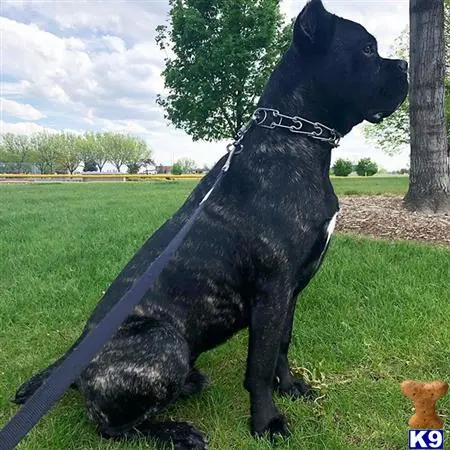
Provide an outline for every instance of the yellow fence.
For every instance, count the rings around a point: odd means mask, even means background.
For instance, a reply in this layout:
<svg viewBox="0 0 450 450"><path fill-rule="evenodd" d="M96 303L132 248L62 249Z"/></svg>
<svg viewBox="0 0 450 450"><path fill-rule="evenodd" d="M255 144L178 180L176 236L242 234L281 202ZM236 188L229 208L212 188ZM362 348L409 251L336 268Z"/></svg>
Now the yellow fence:
<svg viewBox="0 0 450 450"><path fill-rule="evenodd" d="M135 179L166 180L199 180L205 175L201 174L187 174L183 175L163 174L148 175L146 174L112 174L106 173L104 174L72 174L74 175L66 174L0 174L0 181L4 180L5 181L9 179L16 180L30 180L39 179L48 180L52 179L59 180L68 180L99 181L123 181Z"/></svg>

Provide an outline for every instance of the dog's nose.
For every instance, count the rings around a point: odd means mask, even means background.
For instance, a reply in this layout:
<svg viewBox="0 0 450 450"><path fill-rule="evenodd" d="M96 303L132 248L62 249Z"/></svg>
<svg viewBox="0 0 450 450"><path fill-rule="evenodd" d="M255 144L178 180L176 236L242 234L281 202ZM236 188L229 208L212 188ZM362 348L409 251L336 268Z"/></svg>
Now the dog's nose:
<svg viewBox="0 0 450 450"><path fill-rule="evenodd" d="M402 72L407 72L408 68L408 63L406 61L402 60L397 60L397 64L399 68Z"/></svg>

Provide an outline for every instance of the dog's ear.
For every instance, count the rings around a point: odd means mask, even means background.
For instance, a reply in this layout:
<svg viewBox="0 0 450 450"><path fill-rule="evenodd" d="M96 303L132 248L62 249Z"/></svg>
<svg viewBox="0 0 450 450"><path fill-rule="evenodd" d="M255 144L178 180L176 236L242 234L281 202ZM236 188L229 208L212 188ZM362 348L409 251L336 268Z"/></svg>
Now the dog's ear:
<svg viewBox="0 0 450 450"><path fill-rule="evenodd" d="M319 52L325 52L329 46L334 30L334 24L335 16L327 11L324 7L321 0L310 0L300 13L295 22L293 33L293 43L301 50Z"/></svg>

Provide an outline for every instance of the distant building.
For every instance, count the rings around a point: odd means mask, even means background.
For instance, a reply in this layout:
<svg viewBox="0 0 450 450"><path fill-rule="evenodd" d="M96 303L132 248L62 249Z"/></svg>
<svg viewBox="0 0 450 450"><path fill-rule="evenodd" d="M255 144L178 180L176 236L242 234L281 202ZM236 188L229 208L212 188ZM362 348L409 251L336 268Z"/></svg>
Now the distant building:
<svg viewBox="0 0 450 450"><path fill-rule="evenodd" d="M156 173L161 174L167 174L171 173L172 167L172 166L171 166L160 165L156 166Z"/></svg>
<svg viewBox="0 0 450 450"><path fill-rule="evenodd" d="M156 174L157 172L157 167L155 163L152 159L146 159L148 160L144 160L138 171L139 174Z"/></svg>

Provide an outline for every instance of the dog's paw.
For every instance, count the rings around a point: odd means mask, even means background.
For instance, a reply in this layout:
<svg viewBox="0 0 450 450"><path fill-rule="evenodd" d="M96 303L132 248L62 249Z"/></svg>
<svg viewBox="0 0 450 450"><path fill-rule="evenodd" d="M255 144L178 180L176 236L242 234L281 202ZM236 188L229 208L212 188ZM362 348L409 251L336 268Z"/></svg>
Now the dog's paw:
<svg viewBox="0 0 450 450"><path fill-rule="evenodd" d="M284 439L288 438L291 434L286 419L283 415L279 414L271 419L265 427L260 429L256 429L252 430L253 436L258 437L267 437L274 444L279 438Z"/></svg>
<svg viewBox="0 0 450 450"><path fill-rule="evenodd" d="M318 393L312 386L306 383L301 379L292 376L292 383L288 386L276 386L277 391L280 395L288 397L294 400L300 399L313 400L317 397Z"/></svg>
<svg viewBox="0 0 450 450"><path fill-rule="evenodd" d="M208 449L206 441L203 435L192 425L187 425L184 429L179 435L175 434L172 437L173 448L176 450L206 450Z"/></svg>

